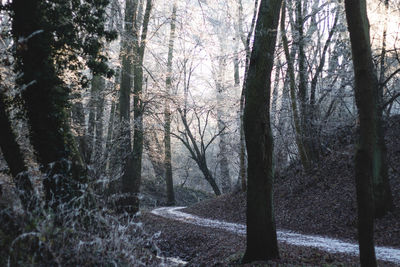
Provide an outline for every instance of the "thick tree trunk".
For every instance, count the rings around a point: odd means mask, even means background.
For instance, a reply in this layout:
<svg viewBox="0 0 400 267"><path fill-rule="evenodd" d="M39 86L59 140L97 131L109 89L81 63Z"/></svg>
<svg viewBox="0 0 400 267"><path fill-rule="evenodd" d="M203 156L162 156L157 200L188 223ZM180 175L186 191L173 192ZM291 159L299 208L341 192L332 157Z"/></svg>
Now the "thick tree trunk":
<svg viewBox="0 0 400 267"><path fill-rule="evenodd" d="M378 102L378 84L373 65L369 34L369 25L365 0L346 0L345 3L346 14L352 49L354 71L355 77L355 95L359 118L359 137L355 160L355 174L358 209L358 237L359 241L361 266L369 267L376 266L376 262L374 246L373 231L374 204L373 199L373 184L374 176L380 175L379 169L382 165L381 158L381 152L378 142L378 133L380 125L380 120Z"/></svg>
<svg viewBox="0 0 400 267"><path fill-rule="evenodd" d="M127 0L125 3L125 19L124 33L121 50L122 58L122 66L120 76L121 76L119 100L120 138L120 147L119 152L122 160L125 160L131 151L131 139L130 116L130 100L132 87L133 75L132 69L135 59L134 54L133 41L136 37L134 35L134 27L138 5L137 0Z"/></svg>
<svg viewBox="0 0 400 267"><path fill-rule="evenodd" d="M132 180L133 172L134 170L131 140L130 111L130 99L132 87L133 75L133 67L138 59L135 56L135 48L133 43L138 41L135 27L133 26L137 24L137 18L138 0L127 0L125 4L125 33L123 45L121 53L122 53L121 86L119 100L120 133L120 152L121 160L124 161L123 170L123 174L121 180L121 190L122 194L117 205L119 210L131 213L137 212L139 204L137 193L134 189L135 186Z"/></svg>
<svg viewBox="0 0 400 267"><path fill-rule="evenodd" d="M270 106L271 75L274 59L274 55L278 23L282 0L262 0L260 5L255 34L253 49L251 56L250 63L246 80L246 101L244 117L244 121L247 151L248 151L248 178L247 201L247 242L246 251L243 259L243 263L248 263L253 261L274 259L279 258L276 230L273 208L273 180L274 176L273 163L273 143L270 125L270 116L269 112Z"/></svg>
<svg viewBox="0 0 400 267"><path fill-rule="evenodd" d="M44 182L44 188L47 204L56 209L62 203L66 203L79 193L79 184L86 181L86 175L81 158L77 150L69 128L66 110L68 102L69 91L58 77L55 70L51 44L54 37L52 32L45 30L37 32L41 29L46 29L46 24L44 11L41 7L41 0L16 0L12 2L13 16L12 32L17 43L21 40L25 40L24 48L16 50L17 68L22 74L16 83L24 88L22 95L25 105L30 131L30 140L34 148L42 170L47 176ZM35 38L26 38L37 31ZM72 168L66 161L72 159Z"/></svg>
<svg viewBox="0 0 400 267"><path fill-rule="evenodd" d="M16 187L18 191L21 202L24 208L28 210L35 208L31 205L32 198L34 194L32 184L27 173L26 174L27 169L24 160L23 155L17 142L16 141L16 137L13 131L7 108L4 94L1 87L0 92L0 148L6 161L11 174L14 180Z"/></svg>
<svg viewBox="0 0 400 267"><path fill-rule="evenodd" d="M164 159L166 187L167 205L175 205L175 200L173 183L173 179L171 159L171 113L170 102L169 98L171 93L172 81L172 65L174 48L176 21L176 17L177 7L176 2L173 5L172 16L171 14L170 33L168 49L167 70L166 85L167 95L165 100L164 119L164 149L165 155Z"/></svg>
<svg viewBox="0 0 400 267"><path fill-rule="evenodd" d="M142 30L140 42L139 41L139 24L137 20L135 23L135 28L133 32L134 37L133 42L134 40L135 61L133 65L134 75L133 101L134 121L133 129L134 129L132 150L127 159L126 164L122 178L122 191L125 195L122 204L122 209L131 213L137 212L139 208L139 201L138 196L140 188L141 182L142 156L143 152L143 117L144 111L142 95L143 83L143 61L147 38L147 32L150 15L152 8L152 0L147 0L145 12L142 25Z"/></svg>

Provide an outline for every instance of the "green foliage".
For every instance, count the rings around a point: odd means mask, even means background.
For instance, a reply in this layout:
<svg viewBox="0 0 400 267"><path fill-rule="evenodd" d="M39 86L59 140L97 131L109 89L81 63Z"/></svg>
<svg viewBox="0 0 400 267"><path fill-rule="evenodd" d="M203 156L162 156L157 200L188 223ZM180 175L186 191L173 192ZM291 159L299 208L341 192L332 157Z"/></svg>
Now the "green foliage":
<svg viewBox="0 0 400 267"><path fill-rule="evenodd" d="M30 129L30 140L36 152L37 158L47 176L44 182L44 186L47 204L55 199L54 208L61 202L67 202L79 193L79 184L85 183L86 173L72 137L69 126L67 109L70 97L71 87L78 85L85 86L88 80L83 71L87 65L94 74L111 76L112 72L107 65L107 58L102 49L105 43L115 38L116 34L105 29L106 9L109 1L101 0L14 0L6 7L12 19L12 25L11 32L15 42L14 51L16 61L15 70L19 75L17 79ZM73 164L63 164L70 161Z"/></svg>
<svg viewBox="0 0 400 267"><path fill-rule="evenodd" d="M35 12L40 14L34 14L30 17L41 17L40 23L34 22L38 27L38 31L51 34L50 43L43 44L43 50L47 47L51 48L51 57L55 64L58 76L63 75L63 72L67 70L77 71L83 69L86 65L96 74L103 74L109 77L114 73L107 67L107 56L103 54L102 49L105 43L113 40L117 38L117 32L107 30L105 26L106 16L106 8L110 0L49 0L47 1L28 1L31 2L36 2L37 7ZM12 17L12 10L26 4L26 1L20 1L16 0L9 4L1 5L0 9L9 11ZM80 76L82 84L86 85L85 81L87 78L83 75ZM24 44L20 43L16 47L18 50ZM27 38L33 32L26 32Z"/></svg>

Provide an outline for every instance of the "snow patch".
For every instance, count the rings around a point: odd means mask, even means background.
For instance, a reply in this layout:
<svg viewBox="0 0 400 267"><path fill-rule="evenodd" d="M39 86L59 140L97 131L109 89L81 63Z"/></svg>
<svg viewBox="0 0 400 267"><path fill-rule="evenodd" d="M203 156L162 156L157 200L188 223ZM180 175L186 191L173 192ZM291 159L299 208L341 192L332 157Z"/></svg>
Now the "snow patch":
<svg viewBox="0 0 400 267"><path fill-rule="evenodd" d="M298 246L313 247L332 253L344 253L358 256L359 254L358 244L350 243L341 240L314 235L306 235L284 230L278 230L277 232L278 240L285 243ZM223 230L246 236L246 226L241 224L231 223L222 221L203 218L180 211L178 211L186 207L163 207L152 210L151 213L158 216L200 226ZM376 257L378 260L387 261L400 265L400 249L377 246L375 247Z"/></svg>

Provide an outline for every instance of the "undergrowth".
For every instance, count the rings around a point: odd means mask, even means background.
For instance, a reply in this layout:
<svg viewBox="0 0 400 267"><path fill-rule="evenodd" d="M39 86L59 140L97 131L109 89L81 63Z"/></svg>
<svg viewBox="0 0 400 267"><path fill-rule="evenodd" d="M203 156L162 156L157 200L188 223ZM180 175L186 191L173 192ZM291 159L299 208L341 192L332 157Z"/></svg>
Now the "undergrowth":
<svg viewBox="0 0 400 267"><path fill-rule="evenodd" d="M100 266L162 266L164 259L156 256L162 254L153 241L157 236L146 234L138 218L138 214L117 214L108 207L104 195L96 195L88 186L81 196L74 199L67 205L62 205L55 211L51 209L46 209L40 204L33 210L29 212L20 208L13 208L11 203L4 205L0 209L0 266ZM88 199L95 205L87 205Z"/></svg>

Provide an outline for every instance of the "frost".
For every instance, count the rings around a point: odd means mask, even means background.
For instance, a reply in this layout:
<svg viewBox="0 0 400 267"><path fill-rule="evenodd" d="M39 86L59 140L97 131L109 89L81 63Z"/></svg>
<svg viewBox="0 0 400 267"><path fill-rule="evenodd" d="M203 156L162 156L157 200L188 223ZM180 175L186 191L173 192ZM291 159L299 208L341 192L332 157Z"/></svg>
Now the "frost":
<svg viewBox="0 0 400 267"><path fill-rule="evenodd" d="M350 243L341 240L314 235L306 235L284 230L278 230L277 232L278 240L292 245L308 247L312 247L332 253L344 253L356 256L359 254L358 244ZM151 212L158 216L204 227L213 228L232 232L241 235L246 235L246 226L241 224L231 223L222 221L203 218L179 211L186 207L164 207L155 209ZM375 246L376 258L379 260L392 262L400 265L400 249L387 247Z"/></svg>
<svg viewBox="0 0 400 267"><path fill-rule="evenodd" d="M177 257L165 257L157 256L157 258L161 259L164 265L166 266L177 265L179 266L188 264L188 262L184 261Z"/></svg>

